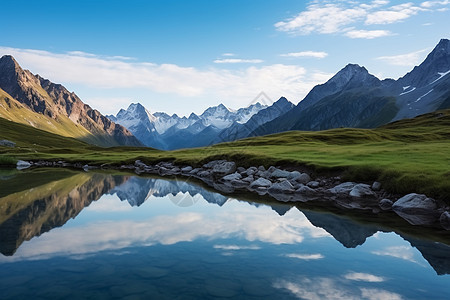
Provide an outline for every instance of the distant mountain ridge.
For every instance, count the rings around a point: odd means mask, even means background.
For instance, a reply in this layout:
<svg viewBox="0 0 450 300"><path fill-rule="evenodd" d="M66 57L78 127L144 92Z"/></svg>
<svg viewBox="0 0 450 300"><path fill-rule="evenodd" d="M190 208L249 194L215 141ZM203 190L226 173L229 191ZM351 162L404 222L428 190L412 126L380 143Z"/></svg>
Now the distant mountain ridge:
<svg viewBox="0 0 450 300"><path fill-rule="evenodd" d="M153 114L139 103L131 103L127 110L121 109L116 116L111 115L107 117L113 121L126 127L141 141L148 146L165 150L169 150L188 147L196 147L209 145L217 140L221 142L227 141L228 135L220 134L230 128L246 128L252 124L251 129L264 122L255 121L256 118L266 118L263 120L270 120L291 108L294 105L282 97L282 101L270 110L268 106L258 103L252 104L247 107L236 110L231 110L221 103L217 106L207 108L201 115L191 114L188 118L179 116L175 114L171 116L165 113L158 112ZM241 136L246 137L251 130L246 130Z"/></svg>
<svg viewBox="0 0 450 300"><path fill-rule="evenodd" d="M89 143L104 146L116 146L120 145L139 146L143 145L126 128L111 121L98 111L83 103L77 95L68 91L65 87L59 84L55 84L50 81L21 68L12 56L6 55L0 58L0 91L2 95L0 110L0 117L4 117L13 121L23 123L55 133L80 139ZM20 116L15 112L21 111ZM23 110L25 108L30 111Z"/></svg>

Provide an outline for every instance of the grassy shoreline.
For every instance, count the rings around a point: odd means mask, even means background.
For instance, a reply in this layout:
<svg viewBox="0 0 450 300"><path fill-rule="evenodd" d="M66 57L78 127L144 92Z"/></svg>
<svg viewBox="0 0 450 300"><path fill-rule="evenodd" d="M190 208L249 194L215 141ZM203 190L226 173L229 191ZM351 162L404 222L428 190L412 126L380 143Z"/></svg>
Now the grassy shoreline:
<svg viewBox="0 0 450 300"><path fill-rule="evenodd" d="M423 193L450 203L450 109L420 116L416 118L398 121L376 129L335 129L317 132L306 132L294 131L260 137L250 138L203 148L186 149L173 151L162 151L149 148L125 147L102 148L86 144L74 139L62 137L24 125L0 119L0 139L7 139L18 143L16 148L0 147L0 163L4 156L8 159L43 160L78 162L94 165L108 164L114 166L131 163L138 159L148 163L155 163L161 161L169 161L182 165L198 166L210 160L221 158L235 161L240 166L246 167L263 165L267 167L271 165L306 170L316 175L327 176L337 174L342 175L345 179L363 182L380 181L389 193L404 194L412 192Z"/></svg>

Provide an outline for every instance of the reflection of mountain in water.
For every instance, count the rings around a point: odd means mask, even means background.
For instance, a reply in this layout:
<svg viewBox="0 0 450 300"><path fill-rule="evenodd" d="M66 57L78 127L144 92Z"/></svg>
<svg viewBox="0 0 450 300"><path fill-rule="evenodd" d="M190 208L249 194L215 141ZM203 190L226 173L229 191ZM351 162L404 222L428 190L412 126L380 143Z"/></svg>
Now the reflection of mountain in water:
<svg viewBox="0 0 450 300"><path fill-rule="evenodd" d="M160 197L182 193L192 196L201 195L207 202L217 204L221 206L227 201L228 197L207 190L199 186L183 181L146 178L131 176L110 175L90 173L70 173L36 187L31 188L25 182L29 177L24 177L20 174L2 183L12 186L12 190L17 191L22 184L26 190L15 192L0 199L0 252L6 255L12 255L23 242L50 230L63 225L71 218L75 217L93 201L97 200L104 194L116 194L122 201L126 200L133 206L139 206L151 196ZM338 241L348 248L353 248L363 244L366 239L381 229L374 226L363 225L348 218L328 213L308 211L302 211L314 226L322 228L328 232ZM428 261L438 274L450 274L450 246L432 241L401 235L422 253L423 257ZM282 217L292 206L281 204L271 204L271 208ZM259 203L249 203L257 207L266 205ZM45 176L40 174L27 174L34 176Z"/></svg>
<svg viewBox="0 0 450 300"><path fill-rule="evenodd" d="M122 201L127 200L131 206L139 206L147 200L150 196L159 197L164 197L170 194L174 196L180 193L187 193L192 197L199 194L208 202L217 204L221 207L229 198L217 193L211 192L199 186L183 181L148 178L132 177L130 179L121 185L111 190L109 193L112 194L116 193L117 195Z"/></svg>
<svg viewBox="0 0 450 300"><path fill-rule="evenodd" d="M415 247L420 251L422 255L434 269L438 275L450 274L450 246L443 243L426 241L413 238L406 238L404 235L403 238L407 239L413 247Z"/></svg>
<svg viewBox="0 0 450 300"><path fill-rule="evenodd" d="M365 242L367 238L371 236L379 230L374 227L365 226L354 222L351 220L346 218L340 217L336 215L324 213L320 213L309 211L304 211L303 213L314 226L323 228L325 230L329 233L338 241L343 245L348 248L354 248L361 245Z"/></svg>
<svg viewBox="0 0 450 300"><path fill-rule="evenodd" d="M63 179L58 180L27 190L12 194L0 199L1 206L0 217L0 252L6 255L12 255L23 242L50 230L63 225L70 219L78 215L84 207L88 206L91 202L98 199L116 185L121 184L127 177L96 174L78 173L77 174ZM22 180L21 176L17 176L16 180Z"/></svg>

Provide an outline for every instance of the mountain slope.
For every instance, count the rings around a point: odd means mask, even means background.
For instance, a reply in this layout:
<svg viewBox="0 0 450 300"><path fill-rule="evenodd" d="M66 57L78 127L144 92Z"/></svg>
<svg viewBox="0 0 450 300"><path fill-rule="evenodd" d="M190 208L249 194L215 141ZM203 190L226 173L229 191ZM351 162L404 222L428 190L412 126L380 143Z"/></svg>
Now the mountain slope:
<svg viewBox="0 0 450 300"><path fill-rule="evenodd" d="M281 97L279 100L272 105L266 108L261 110L256 114L251 117L247 122L243 124L235 122L233 125L225 129L214 139L213 143L217 143L238 140L250 136L255 129L264 124L274 119L279 116L284 114L293 108L295 106L284 97Z"/></svg>
<svg viewBox="0 0 450 300"><path fill-rule="evenodd" d="M26 108L33 112L44 116L51 119L50 123L57 123L66 128L65 133L70 132L70 136L75 137L87 142L98 145L105 146L128 145L137 146L142 144L123 126L117 125L81 101L76 94L70 92L61 85L53 83L37 75L33 75L30 71L22 69L12 56L5 55L0 60L0 88L14 99L21 103ZM50 131L55 133L62 134L56 129ZM34 124L38 127L44 128L44 125ZM80 130L80 127L85 128Z"/></svg>

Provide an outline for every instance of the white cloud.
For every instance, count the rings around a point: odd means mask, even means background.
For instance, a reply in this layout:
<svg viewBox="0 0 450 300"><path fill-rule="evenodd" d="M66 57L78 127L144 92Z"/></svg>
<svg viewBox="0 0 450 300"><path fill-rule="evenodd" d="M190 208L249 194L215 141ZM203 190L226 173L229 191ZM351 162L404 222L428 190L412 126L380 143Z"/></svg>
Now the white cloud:
<svg viewBox="0 0 450 300"><path fill-rule="evenodd" d="M320 58L318 59L324 58L328 56L328 53L321 51L303 51L301 52L294 52L285 54L281 54L280 56L285 57L307 57Z"/></svg>
<svg viewBox="0 0 450 300"><path fill-rule="evenodd" d="M413 52L404 54L389 56L381 56L375 59L380 60L391 65L402 66L411 67L417 65L424 59L425 55L429 52L429 48L425 49Z"/></svg>
<svg viewBox="0 0 450 300"><path fill-rule="evenodd" d="M220 64L225 63L233 63L231 64L238 63L250 63L255 64L264 62L263 60L257 59L244 59L230 58L228 59L218 59L214 60L214 63Z"/></svg>
<svg viewBox="0 0 450 300"><path fill-rule="evenodd" d="M109 98L101 96L103 90L129 89L131 93L137 89L145 89L157 94L165 94L180 100L186 99L192 102L191 98L217 99L231 106L241 107L243 103L249 103L259 92L263 91L270 97L274 99L284 96L294 102L301 100L315 85L324 82L317 79L324 78L323 73L314 71L309 72L303 67L296 65L279 64L255 66L247 66L232 70L214 67L202 69L191 67L184 67L173 64L156 64L148 62L138 62L77 52L58 54L45 51L0 47L0 55L9 54L14 56L21 66L54 82L66 85L75 85L92 89L97 89L92 99L98 99L100 103L87 103L102 111L117 111L120 107L112 108L112 102L108 102ZM113 101L123 104L123 99L119 98Z"/></svg>
<svg viewBox="0 0 450 300"><path fill-rule="evenodd" d="M362 273L352 272L347 274L343 277L346 279L356 281L375 282L382 282L386 280L382 277L366 273Z"/></svg>
<svg viewBox="0 0 450 300"><path fill-rule="evenodd" d="M277 30L294 34L306 35L314 33L325 34L335 34L339 33L351 38L376 38L391 35L390 31L384 30L363 30L354 26L371 25L383 25L395 23L403 21L413 16L425 11L440 11L448 8L442 6L450 5L450 1L426 1L417 6L411 2L406 2L389 6L390 1L376 0L366 3L359 1L315 1L308 5L304 11L289 19L275 23L275 27Z"/></svg>
<svg viewBox="0 0 450 300"><path fill-rule="evenodd" d="M357 6L346 8L341 4L332 4L328 3L326 4L312 4L307 7L306 11L301 12L295 17L286 21L282 21L275 24L276 28L281 31L290 32L301 34L309 34L316 32L326 34L334 33L342 31L346 26L358 20L360 20L366 16L366 9Z"/></svg>
<svg viewBox="0 0 450 300"><path fill-rule="evenodd" d="M425 1L421 3L421 6L425 8L431 8L437 6L441 6L450 5L450 0L446 0L442 1Z"/></svg>
<svg viewBox="0 0 450 300"><path fill-rule="evenodd" d="M294 258L302 260L315 260L322 259L325 257L321 254L300 254L292 253L290 254L286 254L285 256L290 258Z"/></svg>
<svg viewBox="0 0 450 300"><path fill-rule="evenodd" d="M345 35L346 36L353 39L372 39L391 35L393 34L389 31L385 30L353 30L346 32Z"/></svg>
<svg viewBox="0 0 450 300"><path fill-rule="evenodd" d="M232 57L236 55L233 53L223 53L222 56L228 57Z"/></svg>
<svg viewBox="0 0 450 300"><path fill-rule="evenodd" d="M365 24L369 25L378 24L389 24L398 22L406 19L417 14L425 9L416 6L412 3L406 3L402 4L393 6L386 10L382 10L378 11L368 14Z"/></svg>

